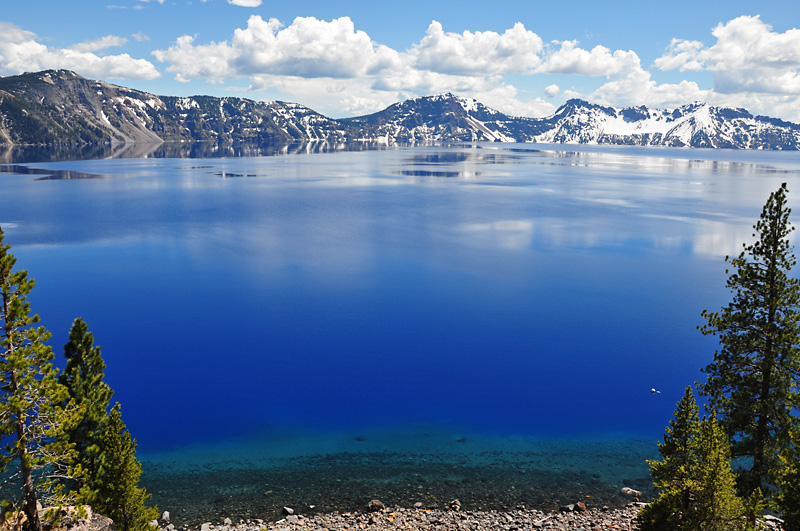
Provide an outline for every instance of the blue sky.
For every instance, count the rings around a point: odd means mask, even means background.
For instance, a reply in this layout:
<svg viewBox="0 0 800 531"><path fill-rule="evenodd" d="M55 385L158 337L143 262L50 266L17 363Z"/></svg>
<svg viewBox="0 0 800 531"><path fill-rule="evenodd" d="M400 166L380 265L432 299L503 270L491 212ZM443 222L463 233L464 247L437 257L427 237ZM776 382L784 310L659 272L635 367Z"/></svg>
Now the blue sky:
<svg viewBox="0 0 800 531"><path fill-rule="evenodd" d="M114 0L104 1L6 0L0 12L0 76L52 68L72 69L82 75L162 95L187 96L201 94L299 102L332 117L366 114L407 98L450 91L514 115L546 116L572 96L615 106L643 105L668 108L700 100L800 122L800 4L795 1L727 2L582 2L409 0L405 2L287 0Z"/></svg>

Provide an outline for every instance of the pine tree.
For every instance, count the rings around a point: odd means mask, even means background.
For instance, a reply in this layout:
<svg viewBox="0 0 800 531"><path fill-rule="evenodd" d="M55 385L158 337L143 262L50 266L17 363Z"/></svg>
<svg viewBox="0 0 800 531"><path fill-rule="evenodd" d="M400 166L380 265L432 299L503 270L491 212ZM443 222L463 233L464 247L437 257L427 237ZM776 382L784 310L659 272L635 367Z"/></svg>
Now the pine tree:
<svg viewBox="0 0 800 531"><path fill-rule="evenodd" d="M663 443L659 443L659 452L662 457L661 461L648 461L656 489L659 493L658 499L641 510L638 516L639 524L642 530L652 530L657 531L671 529L679 530L688 528L679 524L689 515L692 501L691 476L697 468L697 456L693 446L699 430L699 410L691 389L687 387L684 397L678 403L674 416L666 430Z"/></svg>
<svg viewBox="0 0 800 531"><path fill-rule="evenodd" d="M87 324L81 319L77 317L71 328L68 341L64 348L65 356L67 360L66 367L59 377L59 382L66 387L72 400L81 406L82 416L78 424L66 433L67 440L74 445L77 455L75 465L80 467L82 473L81 490L84 502L91 503L92 492L96 490L99 467L99 457L102 450L102 441L113 391L103 380L105 366L99 346L95 346L93 336L88 330Z"/></svg>
<svg viewBox="0 0 800 531"><path fill-rule="evenodd" d="M749 521L746 504L736 495L736 477L730 464L730 444L726 433L717 418L716 412L712 411L700 421L697 443L698 465L695 482L697 489L697 529L723 531L741 529L746 529ZM752 496L756 502L751 516L754 524L761 493L758 488Z"/></svg>
<svg viewBox="0 0 800 531"><path fill-rule="evenodd" d="M784 521L783 527L785 531L800 531L800 430L795 430L790 434L792 443L780 457L785 466L778 479L779 491L777 497L777 503Z"/></svg>
<svg viewBox="0 0 800 531"><path fill-rule="evenodd" d="M779 453L788 446L787 433L798 426L798 419L791 411L798 403L798 386L800 382L800 324L797 319L800 302L800 282L788 276L796 261L788 238L793 229L789 221L790 210L787 206L787 188L785 182L776 192L772 193L764 207L759 221L754 225L756 242L745 246L737 258L726 258L734 270L729 275L727 286L733 293L733 301L719 312L702 311L707 324L700 329L705 334L719 335L721 347L715 354L713 362L706 367L707 381L701 385L701 391L721 416L721 420L731 441L733 458L748 458L749 470L740 470L740 483L745 493L750 494L760 488L764 492L773 484L780 468Z"/></svg>
<svg viewBox="0 0 800 531"><path fill-rule="evenodd" d="M98 512L112 519L119 531L151 531L150 522L158 518L158 509L146 506L146 501L150 498L145 489L138 486L141 473L141 465L135 455L136 445L121 418L120 407L118 403L110 412L103 437L103 453L101 457L94 508Z"/></svg>
<svg viewBox="0 0 800 531"><path fill-rule="evenodd" d="M663 443L659 444L660 461L648 461L658 495L656 500L642 509L636 519L642 531L730 531L747 529L746 510L741 500L736 496L735 479L729 462L729 445L727 437L713 413L701 419L691 388L687 388L684 396L677 405L674 417L667 428Z"/></svg>
<svg viewBox="0 0 800 531"><path fill-rule="evenodd" d="M21 500L4 502L4 511L20 505L26 518L25 528L35 531L41 531L42 524L37 513L37 501L47 502L42 498L55 493L53 481L67 474L66 467L72 456L69 446L63 439L63 431L76 422L73 405L62 406L68 403L67 390L57 381L57 370L50 364L54 357L52 350L46 343L51 335L44 327L35 325L40 321L38 315L31 315L27 298L35 284L24 270L13 271L17 259L9 252L10 246L3 243L4 235L0 228L0 290L2 294L2 341L0 345L0 443L0 473L13 471L7 480L20 482Z"/></svg>

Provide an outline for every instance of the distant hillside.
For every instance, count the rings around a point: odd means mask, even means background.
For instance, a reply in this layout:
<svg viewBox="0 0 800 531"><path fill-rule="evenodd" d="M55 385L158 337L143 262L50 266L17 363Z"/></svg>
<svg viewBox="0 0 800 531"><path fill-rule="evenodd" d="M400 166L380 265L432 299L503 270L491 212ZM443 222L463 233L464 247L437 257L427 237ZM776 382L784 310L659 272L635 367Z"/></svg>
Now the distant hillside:
<svg viewBox="0 0 800 531"><path fill-rule="evenodd" d="M580 100L570 100L549 117L537 119L507 116L476 101L447 94L417 98L397 103L378 113L335 121L299 104L280 102L259 102L247 99L204 96L185 98L158 96L85 78L66 70L49 71L0 78L0 144L78 144L195 141L270 143L323 140L333 142L358 141L404 142L451 141L539 142L583 144L604 144L780 150L798 150L800 146L800 125L771 118L752 115L744 109L725 108L696 103L669 110L642 107L616 108L596 105Z"/></svg>

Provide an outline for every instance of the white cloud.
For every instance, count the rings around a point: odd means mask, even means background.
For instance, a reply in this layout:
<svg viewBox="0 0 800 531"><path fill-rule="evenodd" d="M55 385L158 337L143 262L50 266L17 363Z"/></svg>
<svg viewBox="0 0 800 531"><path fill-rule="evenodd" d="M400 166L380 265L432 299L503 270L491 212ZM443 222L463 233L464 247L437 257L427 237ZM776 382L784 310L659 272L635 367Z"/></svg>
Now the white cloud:
<svg viewBox="0 0 800 531"><path fill-rule="evenodd" d="M132 35L132 37L138 42L150 41L150 37L146 34L145 33L140 31Z"/></svg>
<svg viewBox="0 0 800 531"><path fill-rule="evenodd" d="M698 41L691 41L676 39L672 39L666 54L656 59L654 63L656 67L665 70L670 70L679 69L682 71L699 71L703 69L703 65L699 60L699 54L704 46L702 42Z"/></svg>
<svg viewBox="0 0 800 531"><path fill-rule="evenodd" d="M651 79L651 74L643 69L633 69L623 75L615 77L591 93L588 97L591 101L603 104L619 106L644 105L657 108L671 108L679 106L695 101L708 101L712 91L702 89L694 82L684 80L676 84L659 84Z"/></svg>
<svg viewBox="0 0 800 531"><path fill-rule="evenodd" d="M420 69L450 74L473 74L484 75L496 73L520 73L529 72L541 62L539 55L543 47L542 39L536 34L525 29L524 25L519 22L502 34L490 31L482 32L445 33L441 24L434 20L427 29L425 37L409 51L414 58L414 65Z"/></svg>
<svg viewBox="0 0 800 531"><path fill-rule="evenodd" d="M716 43L708 48L699 42L674 39L664 55L656 60L655 66L664 70L679 69L683 71L704 69L712 72L714 79L714 91L721 93L753 92L779 94L800 94L800 29L792 29L782 33L775 32L757 16L742 16L714 28L712 34L716 39Z"/></svg>
<svg viewBox="0 0 800 531"><path fill-rule="evenodd" d="M554 51L548 51L545 55L544 63L538 68L536 72L595 76L610 76L630 69L639 65L640 61L635 52L618 50L613 52L604 46L597 45L590 51L578 47L578 41L561 41L555 43L561 47Z"/></svg>
<svg viewBox="0 0 800 531"><path fill-rule="evenodd" d="M350 17L344 17L327 22L311 17L297 17L290 26L284 28L277 19L264 20L257 14L248 19L247 29L236 29L230 42L211 43L206 45L194 45L194 37L183 35L168 50L157 50L153 53L159 61L171 63L167 71L176 72L179 80L206 78L213 82L220 82L227 78L262 74L296 76L308 78L328 77L333 78L349 78L376 74L399 63L399 54L387 47L374 44L364 31L356 31Z"/></svg>
<svg viewBox="0 0 800 531"><path fill-rule="evenodd" d="M230 4L242 7L258 7L262 4L262 0L227 0L229 4Z"/></svg>
<svg viewBox="0 0 800 531"><path fill-rule="evenodd" d="M545 93L545 95L549 98L551 98L557 96L560 92L560 87L556 84L551 84L544 89Z"/></svg>
<svg viewBox="0 0 800 531"><path fill-rule="evenodd" d="M107 46L120 44L119 38L110 36L70 48L51 48L39 42L37 36L10 23L0 22L0 72L6 75L15 75L23 72L50 69L70 69L88 77L99 78L153 79L161 76L153 64L143 59L135 59L126 54L100 56L94 52Z"/></svg>
<svg viewBox="0 0 800 531"><path fill-rule="evenodd" d="M112 47L119 47L124 46L127 42L127 38L112 35L108 35L97 39L77 44L70 47L70 50L81 52L93 52L103 50Z"/></svg>

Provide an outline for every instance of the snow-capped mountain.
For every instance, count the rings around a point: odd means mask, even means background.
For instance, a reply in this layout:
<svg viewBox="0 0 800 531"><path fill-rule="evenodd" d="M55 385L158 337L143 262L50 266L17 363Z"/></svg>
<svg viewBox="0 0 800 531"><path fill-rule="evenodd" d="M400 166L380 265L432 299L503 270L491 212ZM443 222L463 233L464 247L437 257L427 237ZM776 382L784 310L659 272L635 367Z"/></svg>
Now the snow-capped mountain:
<svg viewBox="0 0 800 531"><path fill-rule="evenodd" d="M51 70L0 79L0 144L79 144L198 141L222 143L281 143L313 141L344 142L351 141L406 142L451 141L532 142L786 150L798 150L800 146L800 126L772 118L752 115L744 109L725 108L696 103L669 110L640 107L618 108L596 105L580 100L570 100L549 117L533 119L510 116L490 108L475 100L459 97L449 93L406 100L371 115L334 120L296 103L255 101L247 99L200 96L186 98L159 96L84 78L70 71Z"/></svg>
<svg viewBox="0 0 800 531"><path fill-rule="evenodd" d="M643 107L616 108L596 105L580 100L570 100L549 117L537 119L512 117L489 108L475 100L445 94L414 99L393 105L381 112L345 121L371 130L375 135L401 141L430 140L450 140L587 144L618 144L623 145L797 150L800 145L800 126L767 117L755 117L745 110L717 107L696 103L669 110L661 109L653 110Z"/></svg>
<svg viewBox="0 0 800 531"><path fill-rule="evenodd" d="M761 116L754 116L743 109L715 107L702 103L694 103L670 110L664 109L651 110L644 106L619 109L590 104L580 100L570 100L553 115L542 120L547 125L542 132L534 135L530 140L536 142L676 146L752 149L784 149L797 150L800 142L800 126Z"/></svg>
<svg viewBox="0 0 800 531"><path fill-rule="evenodd" d="M362 128L370 139L382 139L408 142L437 140L514 142L515 138L511 134L515 129L513 123L517 120L487 107L473 99L460 98L448 93L440 95L410 99L403 102L394 104L382 111L371 115L340 120Z"/></svg>

